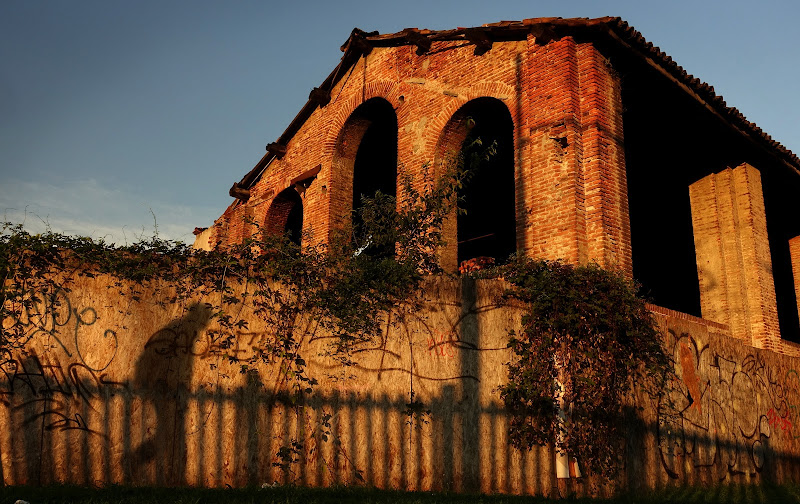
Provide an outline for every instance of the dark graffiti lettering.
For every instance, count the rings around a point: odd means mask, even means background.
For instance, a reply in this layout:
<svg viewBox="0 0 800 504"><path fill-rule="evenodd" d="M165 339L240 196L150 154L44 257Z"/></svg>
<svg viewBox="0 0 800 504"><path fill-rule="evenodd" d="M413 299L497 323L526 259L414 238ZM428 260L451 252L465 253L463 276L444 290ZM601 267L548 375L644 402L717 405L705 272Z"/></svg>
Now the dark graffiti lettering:
<svg viewBox="0 0 800 504"><path fill-rule="evenodd" d="M149 349L158 355L166 357L190 356L200 358L207 358L220 355L241 357L246 351L238 346L238 338L232 346L227 341L214 338L206 332L187 330L182 327L173 328L167 327L159 330L150 337L145 345L145 349Z"/></svg>
<svg viewBox="0 0 800 504"><path fill-rule="evenodd" d="M41 357L31 350L28 355L13 359L7 351L0 363L0 399L6 406L11 404L11 396L18 395L22 398L28 398L13 408L30 411L34 405L41 404L41 409L24 419L26 424L40 418L44 418L44 428L48 430L82 430L92 432L81 414L69 414L69 404L77 400L82 401L90 410L95 410L92 399L106 393L113 393L127 388L126 384L111 380L104 374L99 374L84 363L76 362L65 365L59 362L57 358L47 354Z"/></svg>
<svg viewBox="0 0 800 504"><path fill-rule="evenodd" d="M748 354L740 359L726 356L704 345L700 345L687 333L677 334L670 329L669 338L679 379L670 388L669 392L659 400L657 436L662 466L670 477L677 478L690 466L695 469L721 468L723 476L755 475L763 470L766 442L776 432L791 434L795 409L789 408L785 399L788 393L786 385L776 378L759 354Z"/></svg>
<svg viewBox="0 0 800 504"><path fill-rule="evenodd" d="M42 410L26 418L22 424L26 426L42 419L42 428L47 431L57 431L77 430L105 437L104 435L90 428L83 416L78 413L69 416L63 412L67 410L67 405L63 402L44 397L27 401L15 407L14 410L36 410L41 406Z"/></svg>
<svg viewBox="0 0 800 504"><path fill-rule="evenodd" d="M74 333L74 341L76 350L81 361L88 367L94 371L103 371L110 365L116 355L118 344L116 332L110 329L106 329L103 334L103 339L107 355L101 356L93 359L84 355L82 348L83 334L80 330L82 326L89 326L94 325L98 318L96 311L92 307L88 307L79 312L76 308L74 311L75 320Z"/></svg>
<svg viewBox="0 0 800 504"><path fill-rule="evenodd" d="M7 359L0 364L0 369L3 373L0 383L0 395L10 395L16 393L24 393L34 397L62 395L86 400L99 394L102 389L109 386L124 387L123 383L109 380L105 374L99 374L88 366L78 362L62 365L57 358L46 356L40 357L33 351L28 355L17 360Z"/></svg>
<svg viewBox="0 0 800 504"><path fill-rule="evenodd" d="M58 328L68 324L72 316L72 308L70 300L66 292L61 288L52 293L47 293L31 290L24 292L19 303L8 301L7 317L3 322L3 332L20 331L16 338L18 345L25 345L35 337L39 335L45 335L50 339L55 342L70 356L72 355L68 348L57 335Z"/></svg>
<svg viewBox="0 0 800 504"><path fill-rule="evenodd" d="M103 343L93 354L86 354L86 339L94 339L94 334L88 332L84 329L94 325L100 320L94 307L77 308L65 290L59 289L51 294L31 290L25 293L18 309L8 309L10 314L3 324L4 332L14 328L21 329L21 335L16 342L21 346L25 346L36 337L42 337L41 345L45 348L59 348L70 358L76 353L81 362L94 371L103 371L110 365L116 355L118 344L116 331L106 327L103 333ZM63 338L64 333L61 328L70 329L72 336L71 342Z"/></svg>

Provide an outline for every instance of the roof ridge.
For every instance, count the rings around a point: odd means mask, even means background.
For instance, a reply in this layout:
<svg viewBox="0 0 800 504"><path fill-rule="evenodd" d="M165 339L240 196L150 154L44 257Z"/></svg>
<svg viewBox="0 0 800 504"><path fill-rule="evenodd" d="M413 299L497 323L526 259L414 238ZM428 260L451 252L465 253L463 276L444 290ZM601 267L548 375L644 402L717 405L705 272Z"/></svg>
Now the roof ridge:
<svg viewBox="0 0 800 504"><path fill-rule="evenodd" d="M341 48L344 53L339 63L318 89L329 92L356 61L375 46L416 45L420 54L427 52L432 41L462 40L476 43L476 54L484 54L493 41L502 42L502 38L487 41L482 33L511 32L517 37L535 30L537 38L542 38L546 41L553 37L559 38L570 35L572 30L589 30L587 35L592 36L605 32L618 42L652 60L660 69L683 85L735 127L754 140L763 142L765 147L773 150L776 157L800 173L800 157L774 139L755 123L750 121L735 107L729 107L723 97L715 92L714 88L688 72L657 46L646 40L642 34L621 17L608 16L596 18L568 18L554 17L528 18L518 21L502 21L469 28L463 27L446 30L407 28L399 32L381 34L377 31L369 32L354 28ZM271 144L274 151L287 144L320 103L310 96L308 101L301 109L277 141ZM275 156L273 151L268 151L250 172L245 175L234 187L249 188L255 183ZM478 53L479 44L487 45ZM601 33L596 28L603 28Z"/></svg>

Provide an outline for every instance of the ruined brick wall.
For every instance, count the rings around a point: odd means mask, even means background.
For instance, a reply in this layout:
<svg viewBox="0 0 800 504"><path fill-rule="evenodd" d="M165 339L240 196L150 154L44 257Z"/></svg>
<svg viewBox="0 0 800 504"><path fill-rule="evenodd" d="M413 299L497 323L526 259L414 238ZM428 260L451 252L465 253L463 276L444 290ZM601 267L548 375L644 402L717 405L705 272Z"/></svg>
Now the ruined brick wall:
<svg viewBox="0 0 800 504"><path fill-rule="evenodd" d="M278 482L317 486L356 484L388 488L555 495L560 491L612 490L609 484L585 478L556 479L556 454L548 446L520 452L509 445L508 420L496 388L506 380L508 330L519 326L521 310L496 302L505 285L495 280L430 279L424 308L407 316L403 324L390 328L384 338L355 355L357 365L348 367L324 354L326 338L311 326L302 333L309 374L320 382L302 404L291 401L280 365L259 362L244 372L227 354L246 359L271 333L254 319L231 348L221 348L209 330L215 329L203 302L159 306L151 294L130 305L131 313L124 316L117 308L123 304L103 278L79 280L71 292L58 291L56 304L32 307L23 322L30 332L24 351L2 353L0 369L0 482L7 484L157 485L238 486ZM658 400L638 396L624 421L628 431L619 486L632 488L724 482L796 481L799 465L800 359L755 348L731 336L728 327L653 306L676 364L677 381L668 384L669 395ZM408 416L413 391L418 415ZM280 454L291 453L291 464Z"/></svg>
<svg viewBox="0 0 800 504"><path fill-rule="evenodd" d="M419 187L438 178L449 154L459 150L470 133L470 115L485 107L503 111L513 124L513 189L498 195L495 186L472 196L490 206L513 199L514 251L531 257L557 259L576 264L592 262L633 275L627 175L636 186L634 205L659 191L660 172L671 166L648 162L662 148L691 157L695 151L680 142L680 125L687 115L714 130L715 147L700 159L720 171L728 161L754 164L736 168L733 176L724 171L699 180L711 172L710 166L694 166L662 175L672 181L657 203L661 208L639 204L635 218L639 235L637 274L658 303L732 326L732 333L758 347L793 354L798 350L781 339L781 332L793 329L785 314L792 292L787 287L787 261L777 242L798 233L787 211L774 211L766 224L766 208L790 208L791 192L799 187L794 173L775 174L780 170L760 149L740 149L743 137L728 130L737 120L707 113L714 103L691 91L699 80L675 84L671 60L659 63L661 74L650 64L631 63L627 48L621 54L598 39L565 37L536 38L531 29L524 40L494 41L488 49L471 42L424 39L432 44L421 53L408 38L397 47L373 47L335 74L329 102L319 105L286 144L286 153L271 161L249 192L249 200L237 200L212 227L211 245L221 246L242 241L259 226L270 232L282 232L287 199L281 196L296 189L301 198L292 204L302 207L304 239L314 243L327 241L333 229L347 225L354 202L354 172L360 146L367 144L372 117L363 111L374 103L395 123L398 181L407 175ZM446 271L456 271L460 261L482 255L462 255L457 219L453 215L443 226L446 245L439 254ZM607 55L626 76L626 105L635 108L627 152L634 161L627 174L621 79ZM667 124L673 133L657 127L659 142L643 141L665 113L666 106L674 108ZM792 250L796 291L800 293L800 248L795 240ZM764 203L759 170L765 170L766 191L776 196ZM663 100L659 117L651 117L651 101ZM691 185L691 216L682 205ZM663 234L680 234L665 252L661 242L673 239ZM697 301L679 302L683 292L690 291ZM780 275L773 278L771 253L781 258L773 264ZM790 189L777 194L773 187L786 185ZM402 205L402 183L395 190ZM694 225L694 251L689 226ZM680 268L670 269L677 257ZM706 104L698 110L696 99Z"/></svg>
<svg viewBox="0 0 800 504"><path fill-rule="evenodd" d="M689 186L695 247L703 318L728 325L733 334L754 346L798 356L798 345L782 339L778 319L775 282L760 171L754 167L746 163L707 176ZM796 237L787 242L793 270L795 291L800 294L800 240Z"/></svg>
<svg viewBox="0 0 800 504"><path fill-rule="evenodd" d="M330 103L316 110L289 143L285 157L274 160L252 190L248 202L235 204L216 223L217 244L235 243L250 233L244 218L249 214L259 223L265 223L274 198L303 173L319 165L321 171L303 194L304 229L314 241L325 241L337 220L347 216L352 205L352 159L364 132L353 112L370 99L386 100L395 111L397 122L397 162L401 175L407 172L418 185L437 176L436 170L423 171L424 164L437 162L447 150L460 150L462 137L447 135L454 127L453 120L460 108L477 98L494 98L505 106L513 121L517 249L535 257L560 258L576 263L597 260L600 264L619 267L630 275L631 265L619 79L603 55L591 43L578 43L569 37L542 45L531 35L524 41L495 43L491 50L480 56L473 55L474 46L453 42L434 42L428 54L417 56L414 45L375 49L361 58L333 88ZM446 226L449 247L441 253L447 269L455 269L455 225Z"/></svg>
<svg viewBox="0 0 800 504"><path fill-rule="evenodd" d="M703 316L708 319L729 324L734 333L742 335L746 340L759 347L775 348L780 337L771 259L767 234L767 225L759 171L751 166L743 165L704 178L690 187L701 296Z"/></svg>

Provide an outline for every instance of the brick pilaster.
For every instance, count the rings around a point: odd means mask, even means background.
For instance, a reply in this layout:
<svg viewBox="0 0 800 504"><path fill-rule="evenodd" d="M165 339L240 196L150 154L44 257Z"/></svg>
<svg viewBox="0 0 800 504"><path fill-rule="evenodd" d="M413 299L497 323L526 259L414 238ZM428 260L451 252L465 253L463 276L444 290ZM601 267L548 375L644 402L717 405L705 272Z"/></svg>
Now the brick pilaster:
<svg viewBox="0 0 800 504"><path fill-rule="evenodd" d="M579 44L568 37L541 47L531 40L527 63L525 93L526 126L530 135L524 148L521 181L526 207L521 213L526 217L526 230L523 248L528 255L577 263L596 261L602 266L620 268L628 277L632 275L630 233L622 124L622 104L619 78L607 63L606 59L592 44Z"/></svg>
<svg viewBox="0 0 800 504"><path fill-rule="evenodd" d="M582 153L577 45L573 39L567 38L541 46L531 37L526 64L529 86L526 93L528 117L529 139L525 148L522 178L524 188L526 212L525 254L550 259L562 259L573 264L585 262L587 258L582 164Z"/></svg>

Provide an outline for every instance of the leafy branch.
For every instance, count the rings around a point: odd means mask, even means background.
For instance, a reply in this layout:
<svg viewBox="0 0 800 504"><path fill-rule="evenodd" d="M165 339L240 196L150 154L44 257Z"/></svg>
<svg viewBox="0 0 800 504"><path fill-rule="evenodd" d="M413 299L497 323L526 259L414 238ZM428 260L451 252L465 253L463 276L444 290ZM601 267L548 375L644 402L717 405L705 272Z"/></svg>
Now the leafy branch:
<svg viewBox="0 0 800 504"><path fill-rule="evenodd" d="M516 358L508 364L508 381L500 390L505 406L511 415L510 434L513 445L524 449L553 442L557 451L575 457L592 472L609 478L616 473L622 439L621 421L625 397L635 386L656 397L673 370L673 364L663 345L663 338L643 300L636 295L636 285L616 272L605 270L594 264L578 267L555 261L532 260L519 258L496 271L513 285L505 295L527 303L521 330L510 335L509 345Z"/></svg>

